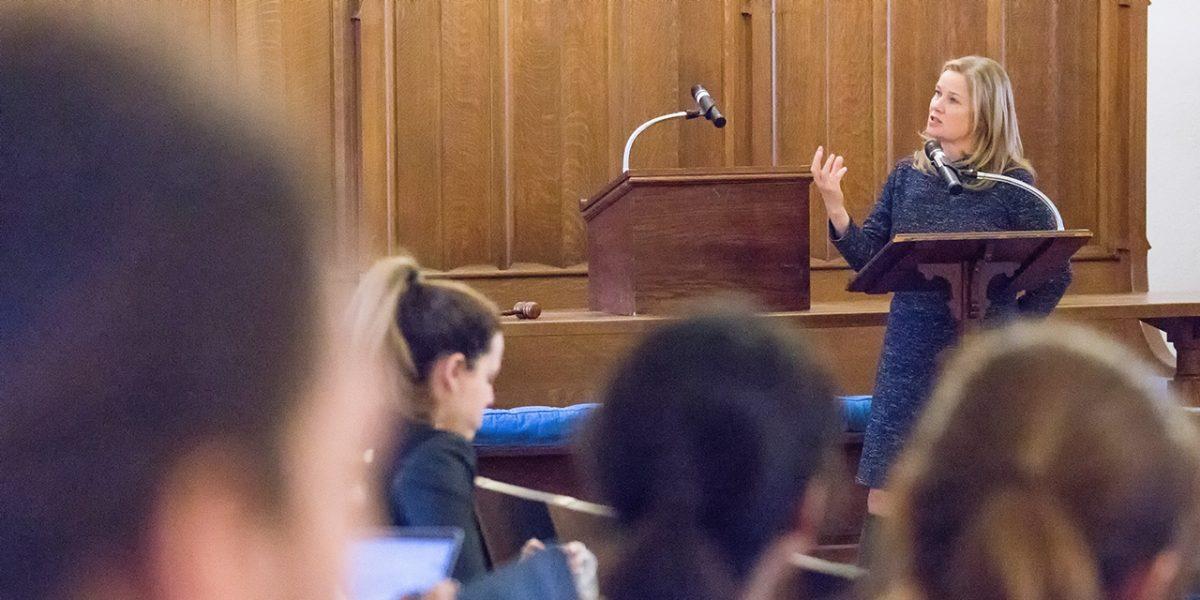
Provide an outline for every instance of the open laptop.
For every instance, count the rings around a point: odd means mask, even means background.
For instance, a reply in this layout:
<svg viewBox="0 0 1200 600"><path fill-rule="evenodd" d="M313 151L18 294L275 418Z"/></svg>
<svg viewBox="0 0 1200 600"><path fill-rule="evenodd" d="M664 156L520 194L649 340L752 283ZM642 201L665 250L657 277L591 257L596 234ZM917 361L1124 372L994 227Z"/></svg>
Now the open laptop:
<svg viewBox="0 0 1200 600"><path fill-rule="evenodd" d="M349 585L348 599L353 600L394 600L409 594L418 594L427 590L437 583L449 577L459 553L464 535L461 529L453 527L403 527L373 530L350 544Z"/></svg>

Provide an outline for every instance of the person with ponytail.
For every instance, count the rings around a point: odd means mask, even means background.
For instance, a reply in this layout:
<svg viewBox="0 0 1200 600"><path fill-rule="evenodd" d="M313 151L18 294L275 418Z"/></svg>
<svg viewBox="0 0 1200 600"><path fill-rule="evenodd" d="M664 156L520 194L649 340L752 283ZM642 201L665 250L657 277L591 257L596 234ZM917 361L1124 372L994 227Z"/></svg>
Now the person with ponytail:
<svg viewBox="0 0 1200 600"><path fill-rule="evenodd" d="M619 366L605 392L602 405L585 429L583 449L600 496L614 508L622 528L623 547L616 565L602 565L601 589L609 600L652 598L724 599L753 596L780 561L813 545L825 487L816 483L832 455L838 424L830 378L802 345L749 314L701 315L666 326L648 335Z"/></svg>
<svg viewBox="0 0 1200 600"><path fill-rule="evenodd" d="M387 508L393 526L455 526L465 531L464 544L451 575L459 581L469 581L488 572L482 537L474 514L474 478L476 474L476 455L471 442L482 423L484 409L494 403L493 382L499 372L504 349L496 304L458 282L425 280L412 257L392 257L380 260L363 275L351 304L350 315L353 343L380 363L394 405L404 423L402 438L387 474Z"/></svg>
<svg viewBox="0 0 1200 600"><path fill-rule="evenodd" d="M1168 597L1183 566L1191 563L1200 512L1200 452L1194 428L1173 398L1154 386L1151 372L1110 341L1077 327L1023 325L982 335L953 358L895 472L894 518L887 521L878 565L883 598L1066 599L1120 598L1145 600Z"/></svg>

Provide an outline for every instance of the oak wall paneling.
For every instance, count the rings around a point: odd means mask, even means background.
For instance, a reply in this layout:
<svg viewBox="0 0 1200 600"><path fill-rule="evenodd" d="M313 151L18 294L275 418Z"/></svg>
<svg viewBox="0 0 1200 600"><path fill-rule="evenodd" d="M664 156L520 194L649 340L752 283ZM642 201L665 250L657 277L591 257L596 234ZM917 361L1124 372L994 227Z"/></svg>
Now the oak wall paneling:
<svg viewBox="0 0 1200 600"><path fill-rule="evenodd" d="M618 174L621 151L629 131L650 117L688 106L690 85L702 82L716 97L730 124L721 131L702 121L664 123L645 133L632 153L635 167L694 167L807 164L817 144L848 157L847 202L855 219L864 219L893 164L916 149L931 89L943 60L967 53L985 53L1003 62L1013 78L1025 147L1038 170L1040 185L1057 201L1069 226L1090 228L1097 235L1075 263L1074 292L1145 290L1145 101L1147 0L436 0L62 0L104 22L120 25L133 13L168 21L172 28L154 42L172 51L198 40L191 50L217 75L258 90L264 110L289 121L307 142L306 169L316 176L313 191L327 200L346 282L376 258L407 248L439 276L465 280L503 304L533 298L548 308L577 308L586 304L587 255L578 202ZM823 208L811 204L812 298L817 302L853 298L843 289L851 273L825 236ZM848 378L856 387L868 379L859 373Z"/></svg>
<svg viewBox="0 0 1200 600"><path fill-rule="evenodd" d="M1110 0L975 0L960 2L916 0L573 0L566 2L511 0L469 3L374 0L376 19L392 7L402 30L382 52L394 60L405 113L425 116L398 127L386 164L366 169L382 146L369 144L368 130L386 128L388 116L365 110L367 98L388 98L372 85L385 79L365 75L380 64L362 60L363 172L377 189L395 188L394 211L368 210L359 228L374 230L366 238L386 237L390 251L405 247L446 276L480 282L485 289L537 290L546 306L567 308L586 284L586 246L576 204L616 174L625 137L642 120L688 105L690 84L701 81L719 101L730 122L723 131L698 122L668 122L641 136L631 158L635 168L729 166L748 164L807 164L817 144L846 156L850 170L845 185L851 214L863 219L893 164L917 148L932 85L944 60L967 53L988 53L1005 63L1013 78L1027 151L1038 169L1040 185L1057 201L1070 226L1092 228L1097 238L1081 255L1084 266L1073 291L1131 290L1137 254L1128 252L1130 203L1138 183L1127 181L1129 148L1139 131L1128 131L1130 92L1140 70L1120 48L1144 47L1145 2ZM845 272L845 263L827 241L821 205L811 205L812 268ZM841 298L840 275L814 273L814 299ZM383 113L400 109L395 91ZM397 171L393 181L379 176L389 165ZM364 46L388 41L364 36ZM419 10L425 21L404 19Z"/></svg>

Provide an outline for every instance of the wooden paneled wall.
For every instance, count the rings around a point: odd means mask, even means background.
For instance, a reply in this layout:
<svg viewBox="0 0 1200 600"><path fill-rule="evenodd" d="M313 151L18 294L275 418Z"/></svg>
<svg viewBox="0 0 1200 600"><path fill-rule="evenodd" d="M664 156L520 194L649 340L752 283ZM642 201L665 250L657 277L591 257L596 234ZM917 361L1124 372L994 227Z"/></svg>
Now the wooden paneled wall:
<svg viewBox="0 0 1200 600"><path fill-rule="evenodd" d="M894 162L917 148L933 83L944 60L966 54L985 54L1004 62L1014 82L1024 141L1043 188L1059 205L1069 226L1091 229L1097 235L1078 263L1075 291L1125 291L1144 276L1144 104L1146 0L364 0L357 14L358 105L363 144L357 247L361 263L401 248L414 252L425 264L471 282L505 302L521 294L553 306L583 306L587 248L577 203L618 173L625 137L642 120L689 105L690 85L702 82L718 100L730 123L723 131L698 121L664 123L642 136L632 155L636 166L806 165L818 143L848 156L847 195L852 214L864 217ZM844 263L826 240L822 208L811 206L814 300L839 298L846 278Z"/></svg>
<svg viewBox="0 0 1200 600"><path fill-rule="evenodd" d="M183 55L212 75L217 83L239 88L290 127L304 151L302 159L316 186L315 194L329 203L329 230L341 244L339 265L351 265L358 256L352 242L357 236L357 123L354 111L357 95L352 47L353 41L351 0L41 0L43 4L140 36L147 48L174 55Z"/></svg>
<svg viewBox="0 0 1200 600"><path fill-rule="evenodd" d="M806 164L818 143L848 157L847 196L852 214L862 219L895 161L916 149L932 85L943 60L973 52L1003 61L1013 78L1026 149L1038 170L1040 185L1058 202L1068 226L1092 229L1096 239L1077 262L1075 291L1121 291L1145 286L1145 41L1148 0L60 0L62 4L114 22L131 10L165 19L177 33L162 40L169 48L190 37L215 71L252 86L309 141L307 159L333 209L331 223L350 271L382 255L408 248L426 265L471 282L503 303L533 298L552 308L585 306L586 238L577 203L618 173L625 137L643 120L690 105L689 87L700 82L711 91L730 121L723 131L699 121L665 123L642 135L633 153L634 168ZM826 240L821 206L812 205L813 300L841 298L847 275L844 263Z"/></svg>

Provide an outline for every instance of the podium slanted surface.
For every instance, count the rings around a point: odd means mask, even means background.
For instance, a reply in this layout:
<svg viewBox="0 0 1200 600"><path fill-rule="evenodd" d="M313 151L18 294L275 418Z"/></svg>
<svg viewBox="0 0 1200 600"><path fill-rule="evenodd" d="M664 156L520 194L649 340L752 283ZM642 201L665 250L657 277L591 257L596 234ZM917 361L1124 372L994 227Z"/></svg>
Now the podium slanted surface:
<svg viewBox="0 0 1200 600"><path fill-rule="evenodd" d="M589 309L614 314L667 314L680 311L696 300L719 292L742 292L752 296L768 311L808 310L810 304L809 281L808 189L811 178L806 169L758 168L634 171L621 175L580 206L588 231L589 273Z"/></svg>
<svg viewBox="0 0 1200 600"><path fill-rule="evenodd" d="M981 318L987 311L987 290L995 277L1006 277L1005 291L1015 293L1033 288L1043 283L1092 238L1091 232L1086 230L1060 231L986 232L911 234L898 234L862 268L848 286L849 291L877 294L899 291L933 290L948 284L952 314L960 323Z"/></svg>

